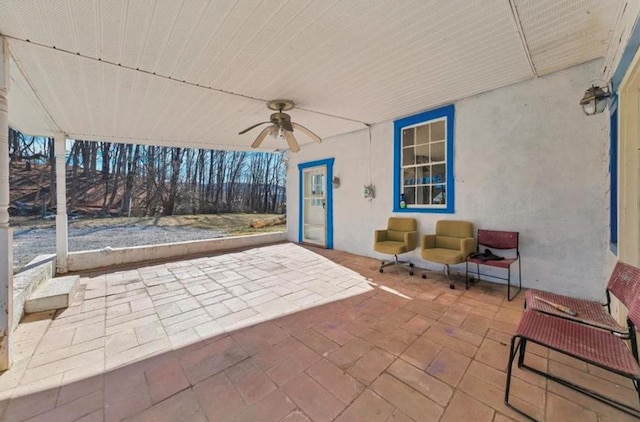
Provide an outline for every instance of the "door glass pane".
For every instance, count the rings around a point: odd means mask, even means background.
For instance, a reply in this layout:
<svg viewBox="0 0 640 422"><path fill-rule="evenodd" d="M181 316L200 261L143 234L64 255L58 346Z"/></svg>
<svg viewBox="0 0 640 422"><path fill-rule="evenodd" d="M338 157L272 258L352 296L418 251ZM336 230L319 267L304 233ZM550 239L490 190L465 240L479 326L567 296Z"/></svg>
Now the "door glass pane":
<svg viewBox="0 0 640 422"><path fill-rule="evenodd" d="M304 199L304 206L305 224L316 225L324 226L324 199Z"/></svg>

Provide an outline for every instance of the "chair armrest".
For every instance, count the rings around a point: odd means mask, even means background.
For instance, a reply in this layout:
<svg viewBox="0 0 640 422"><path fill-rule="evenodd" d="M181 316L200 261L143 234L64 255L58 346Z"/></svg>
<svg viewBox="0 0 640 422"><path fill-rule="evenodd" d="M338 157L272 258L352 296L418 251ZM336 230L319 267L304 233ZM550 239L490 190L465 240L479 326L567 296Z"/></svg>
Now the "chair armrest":
<svg viewBox="0 0 640 422"><path fill-rule="evenodd" d="M415 249L416 249L418 242L418 234L415 230L410 232L406 232L404 236L404 242L407 248L407 251L411 251Z"/></svg>
<svg viewBox="0 0 640 422"><path fill-rule="evenodd" d="M465 259L471 254L475 251L476 247L475 239L473 238L463 238L462 240L461 238L460 248L462 252L462 255Z"/></svg>
<svg viewBox="0 0 640 422"><path fill-rule="evenodd" d="M436 235L424 235L422 239L422 249L428 249L435 248L436 240Z"/></svg>
<svg viewBox="0 0 640 422"><path fill-rule="evenodd" d="M387 237L387 230L375 230L374 241L375 243L385 241Z"/></svg>

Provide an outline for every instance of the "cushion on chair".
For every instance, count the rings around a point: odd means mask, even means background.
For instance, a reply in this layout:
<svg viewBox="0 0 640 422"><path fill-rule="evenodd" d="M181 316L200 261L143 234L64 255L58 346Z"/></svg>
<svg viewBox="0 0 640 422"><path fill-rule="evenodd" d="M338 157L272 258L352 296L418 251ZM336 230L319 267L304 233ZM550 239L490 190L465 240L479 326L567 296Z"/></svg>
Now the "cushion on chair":
<svg viewBox="0 0 640 422"><path fill-rule="evenodd" d="M437 248L450 249L460 251L461 247L461 239L457 237L443 236L436 236L436 242L435 247Z"/></svg>
<svg viewBox="0 0 640 422"><path fill-rule="evenodd" d="M473 223L465 221L449 220L439 220L436 224L436 236L445 236L461 238L469 238L474 237L473 230ZM454 247L459 249L460 245L459 244Z"/></svg>
<svg viewBox="0 0 640 422"><path fill-rule="evenodd" d="M393 255L404 253L408 250L407 249L403 241L402 242L392 241L387 240L387 241L378 242L374 243L374 250L381 253Z"/></svg>
<svg viewBox="0 0 640 422"><path fill-rule="evenodd" d="M387 229L390 230L404 232L413 231L417 231L417 221L413 218L393 217L388 218L388 224ZM403 237L400 241L404 241Z"/></svg>
<svg viewBox="0 0 640 422"><path fill-rule="evenodd" d="M387 240L391 241L400 242L404 243L405 233L404 231L400 231L389 229L387 231Z"/></svg>
<svg viewBox="0 0 640 422"><path fill-rule="evenodd" d="M430 249L422 249L421 254L422 258L428 261L435 262L443 264L455 264L465 262L465 257L462 256L462 252L458 249L458 250L447 249L441 248L434 248ZM458 243L459 245L459 238Z"/></svg>

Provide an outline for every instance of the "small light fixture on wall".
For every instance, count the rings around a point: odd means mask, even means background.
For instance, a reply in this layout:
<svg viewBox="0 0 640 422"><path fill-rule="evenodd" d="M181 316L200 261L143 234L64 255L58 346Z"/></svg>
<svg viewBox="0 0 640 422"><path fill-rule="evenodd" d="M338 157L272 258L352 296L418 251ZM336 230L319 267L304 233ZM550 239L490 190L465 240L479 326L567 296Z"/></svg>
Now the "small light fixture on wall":
<svg viewBox="0 0 640 422"><path fill-rule="evenodd" d="M586 90L584 95L580 102L581 105L586 115L593 115L601 113L605 110L608 101L608 97L610 97L610 91L608 86L604 82L601 86L594 81L593 81L590 88Z"/></svg>
<svg viewBox="0 0 640 422"><path fill-rule="evenodd" d="M336 189L340 187L340 184L341 182L339 177L335 176L332 180L332 185L334 189Z"/></svg>

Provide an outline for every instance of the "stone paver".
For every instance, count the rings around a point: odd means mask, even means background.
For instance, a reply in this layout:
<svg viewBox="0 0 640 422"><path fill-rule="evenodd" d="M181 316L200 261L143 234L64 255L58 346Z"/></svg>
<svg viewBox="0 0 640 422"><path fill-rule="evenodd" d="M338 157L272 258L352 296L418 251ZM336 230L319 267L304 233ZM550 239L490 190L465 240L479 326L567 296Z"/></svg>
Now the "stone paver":
<svg viewBox="0 0 640 422"><path fill-rule="evenodd" d="M15 363L12 369L0 375L0 421L82 421L310 421L485 421L502 422L525 419L503 403L508 343L521 315L523 294L507 303L504 286L480 283L467 290L450 290L442 274L432 273L427 281L393 268L380 275L376 260L339 252L283 243L204 257L82 274L78 291L69 309L26 316L14 334ZM634 418L534 374L515 368L512 383L512 402L538 420L559 421L630 421ZM608 372L531 344L527 364L556 373L603 392L616 391L616 396L634 406L639 403L630 383Z"/></svg>

